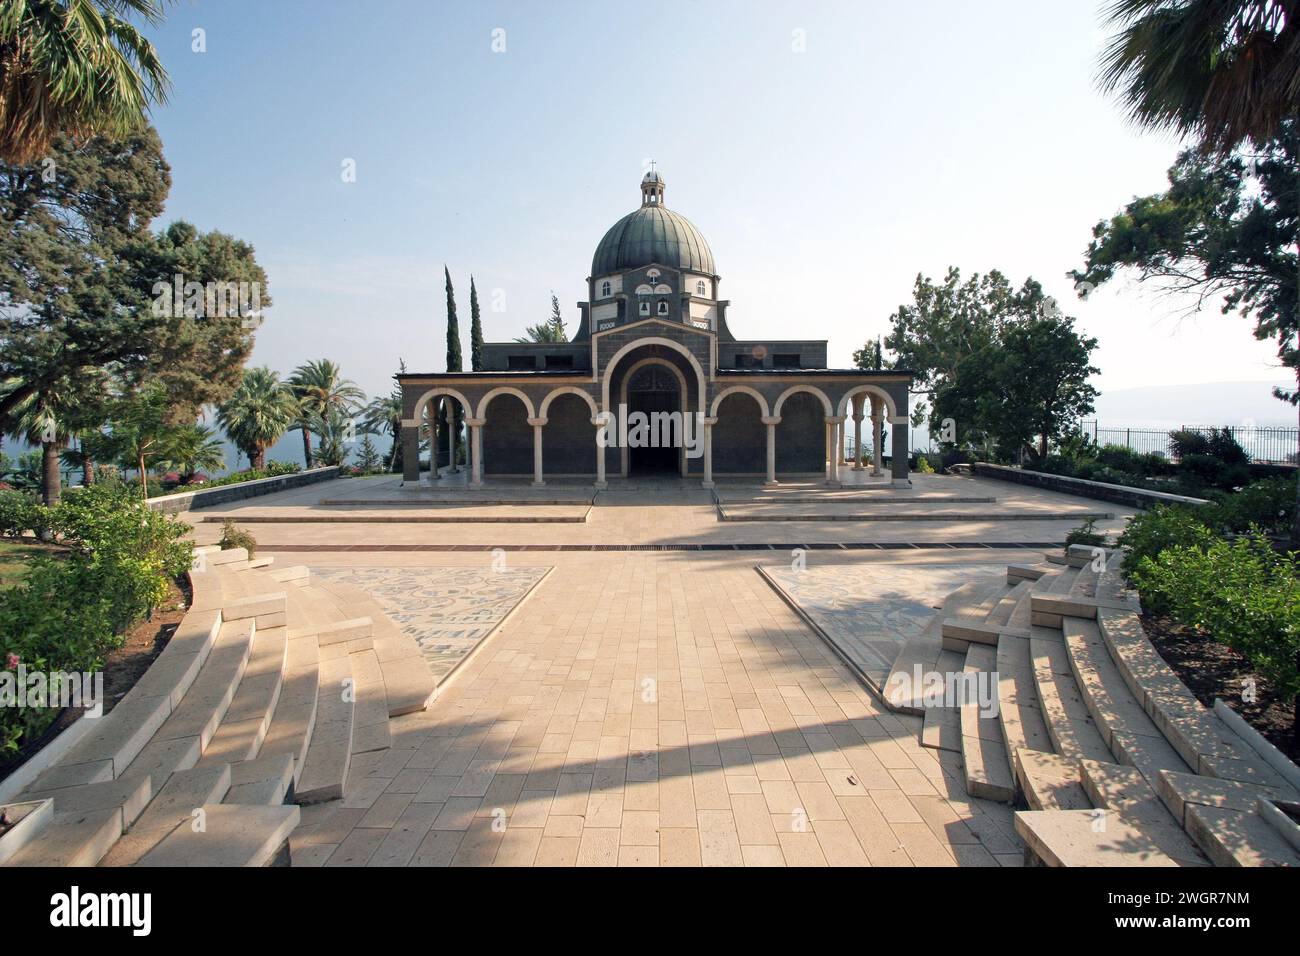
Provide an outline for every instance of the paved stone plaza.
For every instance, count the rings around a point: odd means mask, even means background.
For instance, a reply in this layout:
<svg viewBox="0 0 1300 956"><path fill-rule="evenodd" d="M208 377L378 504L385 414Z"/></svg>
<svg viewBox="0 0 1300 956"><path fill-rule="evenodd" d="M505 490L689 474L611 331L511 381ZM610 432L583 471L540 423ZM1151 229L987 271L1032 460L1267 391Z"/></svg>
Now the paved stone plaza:
<svg viewBox="0 0 1300 956"><path fill-rule="evenodd" d="M921 719L887 710L755 568L789 576L794 548L805 545L807 603L821 614L848 603L849 625L876 629L883 646L913 629L944 592L1036 554L1014 544L1060 542L1078 520L1041 514L1112 513L1101 525L1118 529L1124 509L990 481L916 475L913 490L719 485L716 496L687 481L617 483L598 495L579 483L535 489L503 482L478 490L401 487L392 478L336 481L190 515L201 544L217 539L220 517L248 518L262 550L372 591L395 621L418 620L432 635L444 581L463 586L501 574L517 585L545 576L447 683L427 711L391 719L392 748L355 757L346 799L305 807L291 844L294 865L822 865L1020 865L1023 852L1008 805L969 797L954 753L920 746ZM453 514L468 507L512 519L509 523L403 521L404 516ZM771 521L720 521L718 501L762 509ZM551 509L572 509L575 501L591 503L584 521L536 524ZM888 509L936 513L933 520L871 520ZM802 521L797 515L848 507L851 518ZM295 520L304 516L361 517L382 514L384 522Z"/></svg>

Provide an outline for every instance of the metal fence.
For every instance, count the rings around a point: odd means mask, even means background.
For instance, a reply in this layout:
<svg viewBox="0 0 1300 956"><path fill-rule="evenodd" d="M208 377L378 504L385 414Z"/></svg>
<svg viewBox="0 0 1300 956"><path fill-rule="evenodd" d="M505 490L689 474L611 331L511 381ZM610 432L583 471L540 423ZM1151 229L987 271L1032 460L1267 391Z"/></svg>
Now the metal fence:
<svg viewBox="0 0 1300 956"><path fill-rule="evenodd" d="M1300 428L1292 426L1195 426L1183 426L1179 429L1207 434L1212 430L1221 431L1224 427L1249 455L1252 462L1268 464L1300 464ZM1094 420L1081 422L1080 427L1098 446L1119 445L1140 453L1155 453L1171 460L1177 460L1170 443L1170 429L1101 426ZM910 449L914 454L939 455L938 447L926 429L910 429ZM845 460L853 459L853 436L845 435ZM864 454L870 458L870 437L864 434ZM889 454L889 433L885 430L884 453Z"/></svg>
<svg viewBox="0 0 1300 956"><path fill-rule="evenodd" d="M1300 459L1300 428L1292 426L1225 426L1227 431L1247 453L1253 462L1275 464L1296 464ZM1140 453L1155 453L1172 460L1176 459L1170 440L1171 429L1163 429L1102 426L1096 420L1081 423L1082 430L1098 445L1119 445ZM1207 434L1213 430L1224 430L1223 426L1180 426L1180 430Z"/></svg>

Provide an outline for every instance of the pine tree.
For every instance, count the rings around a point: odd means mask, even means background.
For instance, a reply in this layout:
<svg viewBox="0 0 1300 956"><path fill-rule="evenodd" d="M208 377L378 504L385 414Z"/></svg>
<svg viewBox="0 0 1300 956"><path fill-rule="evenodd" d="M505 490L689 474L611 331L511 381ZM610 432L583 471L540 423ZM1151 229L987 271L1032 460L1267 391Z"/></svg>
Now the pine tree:
<svg viewBox="0 0 1300 956"><path fill-rule="evenodd" d="M472 275L471 278L470 306L471 310L471 371L482 371L483 335L475 283Z"/></svg>

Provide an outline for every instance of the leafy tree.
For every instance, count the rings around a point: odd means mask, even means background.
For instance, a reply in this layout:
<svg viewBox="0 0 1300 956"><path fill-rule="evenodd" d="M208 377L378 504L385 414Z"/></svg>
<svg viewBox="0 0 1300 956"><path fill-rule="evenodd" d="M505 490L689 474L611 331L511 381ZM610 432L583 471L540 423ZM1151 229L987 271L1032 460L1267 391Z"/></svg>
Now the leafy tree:
<svg viewBox="0 0 1300 956"><path fill-rule="evenodd" d="M1040 314L1049 304L1038 282L1030 278L1016 291L1002 273L994 270L985 275L975 274L963 282L959 268L950 266L941 284L919 273L914 284L913 302L899 307L890 317L891 331L884 339L884 346L895 354L894 367L913 371L917 393L934 400L937 392L952 379L963 360L997 341L1004 327L1010 322Z"/></svg>
<svg viewBox="0 0 1300 956"><path fill-rule="evenodd" d="M881 337L867 341L861 349L855 351L853 355L854 364L856 368L867 370L882 370L885 366Z"/></svg>
<svg viewBox="0 0 1300 956"><path fill-rule="evenodd" d="M331 411L340 411L352 415L364 401L364 393L352 380L344 378L338 365L327 359L320 359L298 366L287 381L300 405L301 413L296 425L302 433L305 465L309 469L313 464L311 438L313 422L329 419Z"/></svg>
<svg viewBox="0 0 1300 956"><path fill-rule="evenodd" d="M107 446L112 457L116 458L121 467L136 470L140 477L142 497L148 498L148 475L150 470L164 459L174 429L168 423L170 412L168 396L161 386L152 386L142 392L123 398L117 403L113 413L111 434Z"/></svg>
<svg viewBox="0 0 1300 956"><path fill-rule="evenodd" d="M1141 126L1192 137L1208 151L1226 155L1248 140L1261 145L1281 136L1283 124L1295 117L1300 94L1300 11L1292 0L1115 0L1107 13L1118 30L1103 53L1101 79L1104 90L1117 93L1132 119Z"/></svg>
<svg viewBox="0 0 1300 956"><path fill-rule="evenodd" d="M1297 295L1300 223L1300 121L1290 120L1283 125L1283 133L1257 153L1224 156L1188 150L1180 154L1168 174L1169 186L1163 193L1134 199L1119 214L1095 226L1083 269L1071 273L1084 290L1103 284L1122 271L1131 271L1163 292L1193 295L1193 310L1212 299L1221 299L1221 312L1252 320L1255 338L1275 341L1280 362L1300 379L1300 302ZM1273 391L1278 398L1300 406L1300 389ZM1300 524L1292 534L1300 541Z"/></svg>
<svg viewBox="0 0 1300 956"><path fill-rule="evenodd" d="M483 334L475 283L472 275L471 278L470 304L471 308L471 371L482 371Z"/></svg>
<svg viewBox="0 0 1300 956"><path fill-rule="evenodd" d="M228 400L218 407L217 420L228 436L248 459L253 469L265 468L265 451L295 424L299 416L299 406L288 386L279 380L278 375L264 366L246 370L242 383Z"/></svg>
<svg viewBox="0 0 1300 956"><path fill-rule="evenodd" d="M96 138L78 146L62 135L53 142L54 176L47 179L40 169L0 165L0 379L18 382L0 398L0 425L31 396L82 376L88 369L116 368L138 370L147 365L159 320L151 313L148 289L135 267L152 242L146 226L161 210L171 181L156 132L148 128L118 143Z"/></svg>
<svg viewBox="0 0 1300 956"><path fill-rule="evenodd" d="M962 360L954 377L939 390L934 411L937 418L951 418L960 425L965 443L976 443L990 438L1007 456L1014 456L1032 442L1040 461L1046 458L1050 445L1065 437L1079 417L1092 411L1097 392L1087 379L1099 370L1089 364L1098 340L1077 334L1069 317L1051 314L1007 325L998 340Z"/></svg>
<svg viewBox="0 0 1300 956"><path fill-rule="evenodd" d="M0 9L0 160L24 165L45 154L56 133L124 135L141 125L151 104L164 102L170 82L153 46L125 17L136 14L151 26L162 22L161 0L8 0Z"/></svg>

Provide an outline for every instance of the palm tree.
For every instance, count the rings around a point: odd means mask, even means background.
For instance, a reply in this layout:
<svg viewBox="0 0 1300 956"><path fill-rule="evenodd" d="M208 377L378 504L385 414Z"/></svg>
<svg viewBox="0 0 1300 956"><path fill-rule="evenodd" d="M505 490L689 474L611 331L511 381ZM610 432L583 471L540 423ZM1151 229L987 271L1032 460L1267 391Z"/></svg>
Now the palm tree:
<svg viewBox="0 0 1300 956"><path fill-rule="evenodd" d="M122 135L141 124L151 104L165 102L169 80L153 45L125 17L135 14L152 26L162 22L164 3L160 0L8 0L0 6L0 160L22 166L45 154L57 133Z"/></svg>
<svg viewBox="0 0 1300 956"><path fill-rule="evenodd" d="M229 399L218 407L216 419L228 436L249 460L251 468L258 469L265 467L265 451L299 420L300 408L289 387L279 379L278 375L264 366L245 370L243 380Z"/></svg>
<svg viewBox="0 0 1300 956"><path fill-rule="evenodd" d="M67 446L70 432L67 422L69 414L68 397L63 390L43 387L30 395L15 407L8 418L8 430L11 435L39 448L41 460L41 475L40 484L43 503L47 505L58 503L62 488L60 452Z"/></svg>
<svg viewBox="0 0 1300 956"><path fill-rule="evenodd" d="M1118 93L1132 119L1140 126L1193 136L1203 147L1226 155L1247 140L1262 144L1278 135L1284 120L1296 114L1300 96L1300 7L1292 0L1115 0L1107 12L1110 21L1121 29L1103 53L1100 80L1105 91Z"/></svg>
<svg viewBox="0 0 1300 956"><path fill-rule="evenodd" d="M399 449L400 441L400 425L402 414L402 399L400 390L395 390L388 395L375 397L363 410L360 424L362 432L368 434L388 434L392 440L388 466L389 471L393 469Z"/></svg>
<svg viewBox="0 0 1300 956"><path fill-rule="evenodd" d="M332 406L325 415L313 415L310 421L311 430L321 437L320 452L316 459L324 466L340 466L346 461L347 453L346 444L355 433L355 427L351 413Z"/></svg>
<svg viewBox="0 0 1300 956"><path fill-rule="evenodd" d="M301 431L303 440L305 467L310 468L313 464L311 438L313 421L329 422L332 413L337 411L350 417L365 399L364 393L353 381L343 378L339 366L330 360L320 359L298 366L287 381L303 411L295 424Z"/></svg>
<svg viewBox="0 0 1300 956"><path fill-rule="evenodd" d="M168 437L159 462L162 467L177 470L187 482L199 471L223 471L226 466L225 454L220 440L214 430L197 424L177 425Z"/></svg>

